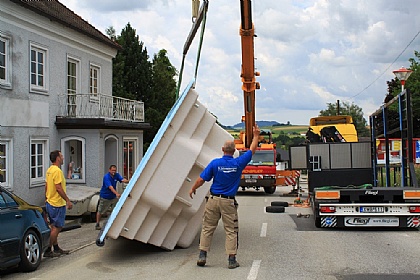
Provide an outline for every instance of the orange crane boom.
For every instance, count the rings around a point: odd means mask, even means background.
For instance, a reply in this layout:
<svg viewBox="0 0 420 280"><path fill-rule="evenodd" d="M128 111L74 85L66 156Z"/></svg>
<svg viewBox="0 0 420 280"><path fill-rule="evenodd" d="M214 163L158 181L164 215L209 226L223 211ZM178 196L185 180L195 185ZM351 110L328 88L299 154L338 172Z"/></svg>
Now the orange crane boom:
<svg viewBox="0 0 420 280"><path fill-rule="evenodd" d="M241 70L242 88L244 95L244 107L245 115L243 120L245 123L245 147L249 148L252 141L252 130L255 123L255 90L260 88L259 84L256 80L256 76L260 76L258 72L255 72L254 57L254 36L255 38L254 27L252 21L251 0L240 0L241 10L241 25L240 30L242 53L242 65Z"/></svg>

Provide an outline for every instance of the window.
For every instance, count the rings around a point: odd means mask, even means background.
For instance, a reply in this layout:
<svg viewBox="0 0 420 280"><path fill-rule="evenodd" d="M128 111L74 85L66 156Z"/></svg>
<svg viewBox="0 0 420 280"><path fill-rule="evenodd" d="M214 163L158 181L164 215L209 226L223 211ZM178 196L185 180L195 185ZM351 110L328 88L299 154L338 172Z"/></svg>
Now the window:
<svg viewBox="0 0 420 280"><path fill-rule="evenodd" d="M30 83L31 91L47 91L47 50L35 45L31 44L30 49Z"/></svg>
<svg viewBox="0 0 420 280"><path fill-rule="evenodd" d="M99 67L92 64L90 66L90 74L89 93L91 98L98 98L98 94L100 93L100 67Z"/></svg>
<svg viewBox="0 0 420 280"><path fill-rule="evenodd" d="M48 166L47 144L47 140L31 140L30 151L30 173L31 183L39 182L40 183L44 183L45 175L46 170Z"/></svg>
<svg viewBox="0 0 420 280"><path fill-rule="evenodd" d="M274 165L275 165L275 160L274 151L272 150L257 150L252 157L251 161L247 164L249 165L252 166L269 165L267 166ZM247 151L242 151L241 149L240 153L241 155L245 153Z"/></svg>
<svg viewBox="0 0 420 280"><path fill-rule="evenodd" d="M137 143L137 139L124 139L123 142L123 166L124 168L123 173L123 177L128 179L129 180L130 180L136 168Z"/></svg>
<svg viewBox="0 0 420 280"><path fill-rule="evenodd" d="M64 161L62 167L65 176L69 182L74 182L85 183L85 176L84 178L85 171L85 139L80 137L70 137L62 139L61 144L61 151L64 157Z"/></svg>
<svg viewBox="0 0 420 280"><path fill-rule="evenodd" d="M77 116L76 115L76 95L78 92L78 86L79 80L78 82L79 74L79 61L75 59L71 58L68 58L67 65L67 83L68 105L68 116L73 117Z"/></svg>
<svg viewBox="0 0 420 280"><path fill-rule="evenodd" d="M4 207L14 207L18 206L17 202L13 199L13 197L9 195L9 194L5 192L1 192L0 195L2 198L3 202L2 205L4 202Z"/></svg>
<svg viewBox="0 0 420 280"><path fill-rule="evenodd" d="M12 165L12 161L13 157L11 151L11 142L9 141L1 140L0 138L0 185L7 187L11 186Z"/></svg>
<svg viewBox="0 0 420 280"><path fill-rule="evenodd" d="M10 43L10 37L6 36L1 33L0 34L0 86L7 88L11 88L11 62Z"/></svg>

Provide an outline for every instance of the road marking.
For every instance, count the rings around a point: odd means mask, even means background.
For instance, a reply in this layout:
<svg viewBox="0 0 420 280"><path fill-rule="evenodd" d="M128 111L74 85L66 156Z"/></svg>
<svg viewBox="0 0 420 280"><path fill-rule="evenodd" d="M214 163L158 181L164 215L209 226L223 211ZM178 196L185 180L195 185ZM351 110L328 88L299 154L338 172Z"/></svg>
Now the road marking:
<svg viewBox="0 0 420 280"><path fill-rule="evenodd" d="M254 260L250 271L248 275L247 280L253 280L257 279L258 272L261 264L261 260Z"/></svg>
<svg viewBox="0 0 420 280"><path fill-rule="evenodd" d="M261 230L260 237L266 237L267 229L267 223L263 223L262 226Z"/></svg>

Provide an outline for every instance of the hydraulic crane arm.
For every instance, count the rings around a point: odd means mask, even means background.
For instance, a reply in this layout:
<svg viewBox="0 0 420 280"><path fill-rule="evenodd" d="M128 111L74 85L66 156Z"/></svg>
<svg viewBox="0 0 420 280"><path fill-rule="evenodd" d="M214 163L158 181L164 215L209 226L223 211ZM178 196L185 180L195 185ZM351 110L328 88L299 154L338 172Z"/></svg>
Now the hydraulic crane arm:
<svg viewBox="0 0 420 280"><path fill-rule="evenodd" d="M245 114L244 118L245 126L245 147L249 148L252 141L252 129L255 122L255 90L261 88L255 77L260 75L255 71L254 58L254 27L252 21L251 0L240 0L241 18L241 25L240 30L242 54L241 78L243 83L242 88L244 95L244 108Z"/></svg>

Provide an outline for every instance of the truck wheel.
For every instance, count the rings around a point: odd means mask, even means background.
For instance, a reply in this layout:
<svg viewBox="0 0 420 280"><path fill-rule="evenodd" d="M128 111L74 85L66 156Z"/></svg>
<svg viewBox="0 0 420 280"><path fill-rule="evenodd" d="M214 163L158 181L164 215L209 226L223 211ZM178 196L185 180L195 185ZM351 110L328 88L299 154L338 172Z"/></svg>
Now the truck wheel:
<svg viewBox="0 0 420 280"><path fill-rule="evenodd" d="M289 203L284 201L272 201L271 204L271 206L279 206L288 207L289 205Z"/></svg>
<svg viewBox="0 0 420 280"><path fill-rule="evenodd" d="M321 228L321 217L316 217L315 220L315 227L317 228Z"/></svg>
<svg viewBox="0 0 420 280"><path fill-rule="evenodd" d="M266 206L266 212L273 213L281 213L285 212L285 210L284 206Z"/></svg>
<svg viewBox="0 0 420 280"><path fill-rule="evenodd" d="M273 194L276 190L276 187L264 187L264 189L265 193L269 194Z"/></svg>

